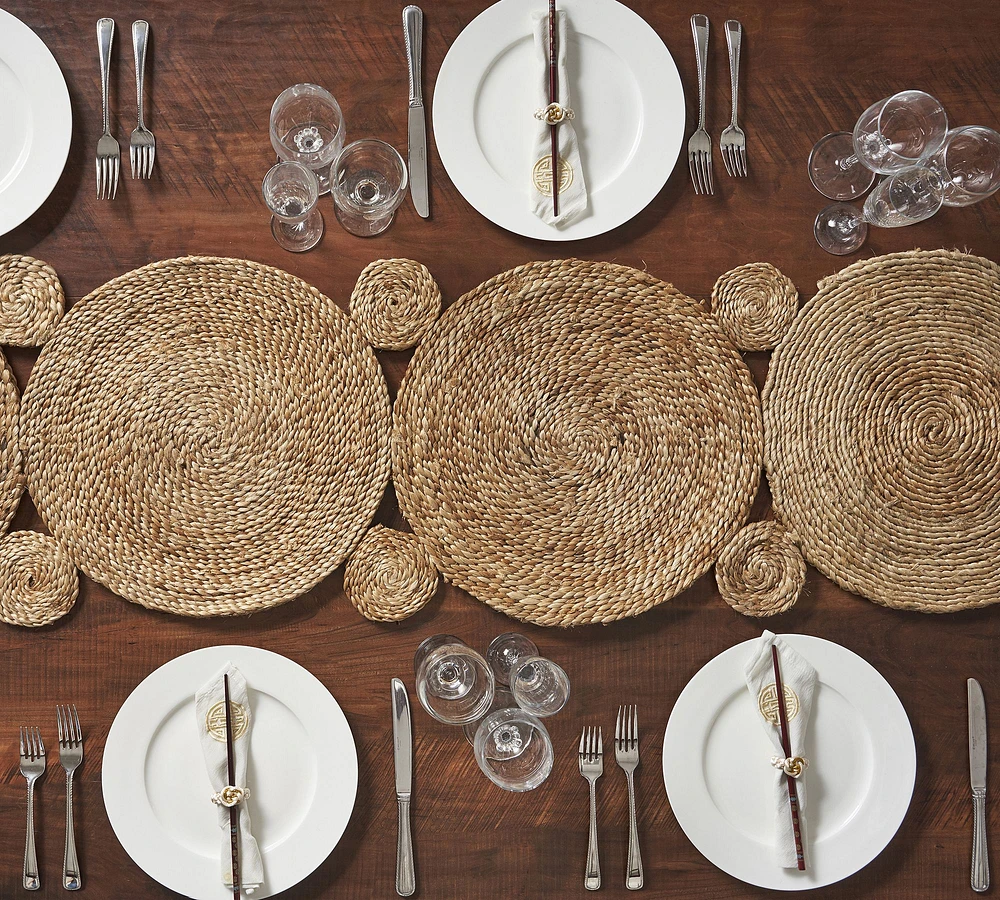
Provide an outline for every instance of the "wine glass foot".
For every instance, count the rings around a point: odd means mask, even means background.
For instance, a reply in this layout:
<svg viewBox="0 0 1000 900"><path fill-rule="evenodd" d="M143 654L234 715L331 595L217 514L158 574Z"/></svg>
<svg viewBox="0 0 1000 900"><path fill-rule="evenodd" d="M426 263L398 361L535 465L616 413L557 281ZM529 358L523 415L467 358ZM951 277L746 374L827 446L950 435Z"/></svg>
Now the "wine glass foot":
<svg viewBox="0 0 1000 900"><path fill-rule="evenodd" d="M839 256L848 255L857 251L865 242L868 231L868 225L857 208L845 203L834 203L821 210L814 223L814 235L819 246L827 252Z"/></svg>
<svg viewBox="0 0 1000 900"><path fill-rule="evenodd" d="M848 132L834 132L823 137L814 146L808 159L808 170L811 183L823 195L833 200L844 201L858 198L874 184L876 173L862 164L855 154L852 134Z"/></svg>
<svg viewBox="0 0 1000 900"><path fill-rule="evenodd" d="M271 219L271 232L278 245L290 252L303 252L311 249L318 244L324 233L324 225L321 213L317 209L313 211L304 221L297 223L287 223L273 215Z"/></svg>

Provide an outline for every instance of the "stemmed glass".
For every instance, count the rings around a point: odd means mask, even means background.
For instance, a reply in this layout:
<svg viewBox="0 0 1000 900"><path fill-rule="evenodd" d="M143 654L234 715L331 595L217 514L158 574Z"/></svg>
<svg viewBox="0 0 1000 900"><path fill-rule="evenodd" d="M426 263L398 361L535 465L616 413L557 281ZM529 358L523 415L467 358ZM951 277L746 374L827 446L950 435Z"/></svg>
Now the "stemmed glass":
<svg viewBox="0 0 1000 900"><path fill-rule="evenodd" d="M992 129L981 126L964 126L949 131L943 145L926 163L942 177L944 185L943 205L956 207L972 205L993 195L1000 187L1000 135Z"/></svg>
<svg viewBox="0 0 1000 900"><path fill-rule="evenodd" d="M518 706L522 709L540 717L555 715L565 706L570 694L570 683L566 672L554 662L536 655L523 658L515 663L510 672L510 680L511 690Z"/></svg>
<svg viewBox="0 0 1000 900"><path fill-rule="evenodd" d="M493 639L488 647L486 656L498 683L505 685L510 685L510 671L516 662L526 656L538 656L538 648L529 638L517 633L508 632L500 635Z"/></svg>
<svg viewBox="0 0 1000 900"><path fill-rule="evenodd" d="M363 237L374 236L386 230L392 222L396 210L404 198L408 180L407 167L399 153L390 145L380 140L366 139L348 144L336 159L332 174L332 191L338 220L348 232Z"/></svg>
<svg viewBox="0 0 1000 900"><path fill-rule="evenodd" d="M493 672L484 658L456 636L440 634L426 639L417 649L414 660L417 694L422 706L433 718L450 725L464 725L481 719L494 700L495 684Z"/></svg>
<svg viewBox="0 0 1000 900"><path fill-rule="evenodd" d="M519 708L508 708L492 712L483 719L477 730L473 746L476 759L481 769L493 783L505 790L516 792L529 791L539 786L549 775L553 767L554 754L550 737L542 722L535 716Z"/></svg>
<svg viewBox="0 0 1000 900"><path fill-rule="evenodd" d="M280 160L301 162L317 175L320 195L330 192L330 171L332 164L344 145L346 132L343 116L337 100L326 89L314 84L304 83L290 86L278 96L271 109L269 129L272 145Z"/></svg>
<svg viewBox="0 0 1000 900"><path fill-rule="evenodd" d="M317 179L311 170L296 162L281 162L272 167L265 176L262 183L262 193L265 203L272 214L271 229L273 237L282 248L292 252L302 252L310 249L318 243L324 232L324 222L321 214L316 207L319 194Z"/></svg>

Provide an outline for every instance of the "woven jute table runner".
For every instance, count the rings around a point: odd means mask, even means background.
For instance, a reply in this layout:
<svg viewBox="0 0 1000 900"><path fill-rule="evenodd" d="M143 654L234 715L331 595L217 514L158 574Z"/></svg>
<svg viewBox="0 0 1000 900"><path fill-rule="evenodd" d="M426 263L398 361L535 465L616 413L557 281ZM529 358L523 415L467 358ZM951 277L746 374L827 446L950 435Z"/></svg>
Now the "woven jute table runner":
<svg viewBox="0 0 1000 900"><path fill-rule="evenodd" d="M463 296L447 310L418 347L401 386L394 415L393 474L401 509L445 578L499 610L536 624L564 626L611 621L640 613L675 596L708 570L720 549L745 520L758 487L762 450L760 401L748 368L713 317L677 289L643 272L610 263L558 260L528 264L497 276Z"/></svg>
<svg viewBox="0 0 1000 900"><path fill-rule="evenodd" d="M902 252L858 262L820 283L817 295L804 307L773 355L763 398L766 443L765 460L776 513L797 540L808 562L846 589L887 607L945 613L1000 601L1000 269L992 261L950 250Z"/></svg>
<svg viewBox="0 0 1000 900"><path fill-rule="evenodd" d="M191 257L154 263L114 279L75 304L39 357L22 400L21 432L30 493L46 526L79 568L126 599L157 609L194 616L248 613L293 599L335 570L368 528L390 473L390 407L387 386L374 354L342 309L318 290L282 271L244 260Z"/></svg>

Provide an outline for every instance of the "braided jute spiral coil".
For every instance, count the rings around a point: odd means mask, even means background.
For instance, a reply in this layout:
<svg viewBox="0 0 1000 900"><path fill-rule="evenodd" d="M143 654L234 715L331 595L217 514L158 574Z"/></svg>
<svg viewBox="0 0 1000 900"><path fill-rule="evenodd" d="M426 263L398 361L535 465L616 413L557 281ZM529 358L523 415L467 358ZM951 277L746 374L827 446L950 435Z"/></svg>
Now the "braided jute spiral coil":
<svg viewBox="0 0 1000 900"><path fill-rule="evenodd" d="M822 282L773 355L763 397L766 441L765 457L776 514L793 533L808 562L846 589L888 607L942 613L1000 602L1000 267L991 261L954 251L916 251L859 261Z"/></svg>
<svg viewBox="0 0 1000 900"><path fill-rule="evenodd" d="M431 599L437 588L439 574L417 538L412 534L375 525L365 535L347 562L344 578L344 590L353 605L367 618L374 621L389 622L399 621L413 615Z"/></svg>
<svg viewBox="0 0 1000 900"><path fill-rule="evenodd" d="M2 255L0 259L0 344L20 346L41 346L51 337L63 316L65 303L64 291L55 270L45 262L23 255Z"/></svg>
<svg viewBox="0 0 1000 900"><path fill-rule="evenodd" d="M720 594L727 604L746 616L764 617L787 611L795 604L804 585L806 573L806 563L800 551L785 529L775 520L750 523L740 530L720 554L715 567L715 575Z"/></svg>
<svg viewBox="0 0 1000 900"><path fill-rule="evenodd" d="M21 430L29 488L42 519L81 570L125 598L155 609L194 616L248 613L291 600L337 569L368 527L387 485L390 468L390 406L387 386L373 351L344 312L316 289L285 272L245 260L191 257L154 263L114 279L74 305L34 367L22 404Z"/></svg>
<svg viewBox="0 0 1000 900"><path fill-rule="evenodd" d="M51 536L33 531L15 531L0 537L0 620L11 625L34 627L50 624L68 613L76 601L80 589L77 571L64 547Z"/></svg>
<svg viewBox="0 0 1000 900"><path fill-rule="evenodd" d="M25 487L25 478L23 472L23 457L19 437L20 396L14 375L4 355L0 351L0 533L5 532L15 514Z"/></svg>
<svg viewBox="0 0 1000 900"><path fill-rule="evenodd" d="M417 344L441 314L442 298L440 290L427 268L418 262L407 259L382 259L370 263L359 276L350 300L350 314L367 340L378 349L395 350L407 349Z"/></svg>
<svg viewBox="0 0 1000 900"><path fill-rule="evenodd" d="M762 442L759 398L748 368L714 318L699 304L649 274L619 265L568 259L530 263L490 279L455 302L418 347L400 388L394 413L393 474L401 510L445 578L508 615L543 625L571 625L612 621L640 613L675 596L708 570L720 549L745 520L759 484Z"/></svg>
<svg viewBox="0 0 1000 900"><path fill-rule="evenodd" d="M772 349L787 331L797 311L798 293L790 279L769 263L757 262L739 266L720 276L713 289L711 301L712 311L734 343L742 349L752 351Z"/></svg>

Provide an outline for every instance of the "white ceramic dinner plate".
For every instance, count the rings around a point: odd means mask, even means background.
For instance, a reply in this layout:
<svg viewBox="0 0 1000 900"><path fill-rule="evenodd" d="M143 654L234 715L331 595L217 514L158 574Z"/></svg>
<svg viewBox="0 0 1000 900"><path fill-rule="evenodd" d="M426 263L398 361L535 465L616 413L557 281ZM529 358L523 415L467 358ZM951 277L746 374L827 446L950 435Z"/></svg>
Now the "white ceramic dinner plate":
<svg viewBox="0 0 1000 900"><path fill-rule="evenodd" d="M536 96L539 66L534 57L530 15L547 10L543 0L501 0L474 19L457 38L442 63L434 92L433 125L438 153L455 186L477 211L503 228L528 237L555 241L583 239L606 232L634 217L654 199L676 164L685 129L685 98L676 65L661 39L639 15L615 0L559 0L559 8L567 13L570 33L567 62L571 99L590 204L586 214L562 229L544 223L528 209L534 112L540 105Z"/></svg>
<svg viewBox="0 0 1000 900"><path fill-rule="evenodd" d="M894 690L868 662L840 645L813 636L780 635L818 670L819 682L807 734L807 826L809 830L809 868L804 872L777 867L773 857L773 768L768 764L774 752L747 691L743 670L754 640L731 647L705 665L682 691L668 721L663 744L663 773L670 805L685 834L711 863L746 883L776 890L805 890L834 883L860 870L880 853L898 830L911 801L916 769L915 746L909 720Z"/></svg>
<svg viewBox="0 0 1000 900"><path fill-rule="evenodd" d="M45 44L28 26L6 11L0 9L0 132L3 136L0 146L0 236L7 233L22 223L38 209L55 187L67 160L72 130L72 116L68 90L59 66Z"/></svg>
<svg viewBox="0 0 1000 900"><path fill-rule="evenodd" d="M194 900L227 900L233 894L221 884L221 834L196 727L194 694L230 659L247 678L251 711L248 781L253 793L249 801L253 830L262 852L265 883L253 896L267 898L300 882L326 859L345 831L354 806L358 782L357 752L349 724L336 701L320 681L298 664L271 651L245 646L218 646L198 650L173 659L150 674L128 697L114 720L105 747L102 776L105 805L116 836L135 863L159 883Z"/></svg>

